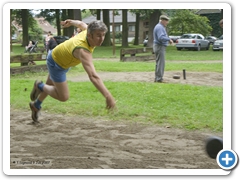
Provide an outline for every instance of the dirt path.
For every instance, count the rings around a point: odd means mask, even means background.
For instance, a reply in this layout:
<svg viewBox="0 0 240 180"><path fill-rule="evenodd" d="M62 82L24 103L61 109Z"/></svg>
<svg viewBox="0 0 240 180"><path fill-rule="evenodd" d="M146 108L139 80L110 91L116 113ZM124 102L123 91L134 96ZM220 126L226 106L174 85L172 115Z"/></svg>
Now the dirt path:
<svg viewBox="0 0 240 180"><path fill-rule="evenodd" d="M222 133L203 132L193 131L189 132L184 130L162 127L155 125L115 121L77 116L70 116L50 114L43 111L41 115L41 124L32 124L29 110L22 111L11 109L10 146L10 168L15 169L100 169L156 169L160 168L167 169L219 169L216 160L209 158L205 152L204 147L204 140L211 135L216 135L222 137ZM164 78L169 83L175 83L214 86L222 86L223 77L221 73L213 73L187 72L187 80L182 79L182 72L174 72L166 71ZM154 77L154 72L121 72L117 73L109 72L100 72L99 74L104 81L123 81L132 82L137 81L153 83ZM89 81L86 73L82 73L78 76L74 77L67 77L71 81ZM181 79L173 79L172 76L176 74L181 75Z"/></svg>
<svg viewBox="0 0 240 180"><path fill-rule="evenodd" d="M222 86L223 84L223 77L222 73L210 72L186 72L186 79L183 79L183 73L179 71L165 71L164 76L164 80L169 83L173 83L190 84L196 85L217 86ZM99 76L105 81L115 81L134 82L154 82L154 72L98 72ZM81 73L77 76L73 77L68 77L68 80L73 81L89 81L89 79L86 73ZM179 75L182 77L179 79L173 79L173 75Z"/></svg>
<svg viewBox="0 0 240 180"><path fill-rule="evenodd" d="M164 127L160 127L156 125L146 125L138 123L122 122L80 117L81 116L68 116L52 114L42 112L41 117L41 123L36 125L32 124L29 111L20 111L11 109L11 140L10 165L11 169L86 169L103 169L133 169L137 168L150 169L156 169L160 168L167 169L219 169L216 161L208 157L204 150L204 139L213 133L192 131L188 132L183 130Z"/></svg>

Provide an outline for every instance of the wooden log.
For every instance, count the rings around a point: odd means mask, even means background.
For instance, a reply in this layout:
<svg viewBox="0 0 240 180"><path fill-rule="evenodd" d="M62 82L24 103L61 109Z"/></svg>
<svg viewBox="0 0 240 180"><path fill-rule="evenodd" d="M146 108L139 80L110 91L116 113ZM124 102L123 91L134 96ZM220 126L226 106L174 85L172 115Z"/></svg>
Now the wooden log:
<svg viewBox="0 0 240 180"><path fill-rule="evenodd" d="M19 74L23 73L27 71L32 72L36 72L47 71L48 69L47 70L47 65L45 64L43 65L33 65L25 66L10 68L10 74Z"/></svg>
<svg viewBox="0 0 240 180"><path fill-rule="evenodd" d="M150 60L154 59L155 57L153 58L152 55L154 54L153 49L154 48L148 47L145 47L141 48L121 49L120 52L120 61L136 61L140 60L141 61ZM142 54L146 54L147 55L143 57ZM131 56L129 57L125 56L127 55ZM140 56L137 54L141 54Z"/></svg>
<svg viewBox="0 0 240 180"><path fill-rule="evenodd" d="M136 48L132 49L134 48L128 49L121 49L121 51L120 51L122 55L131 54L143 53L147 53L151 52L152 54L153 49L152 48L148 48L144 47L145 48Z"/></svg>
<svg viewBox="0 0 240 180"><path fill-rule="evenodd" d="M155 55L149 55L145 56L136 56L126 57L122 57L122 61L124 62L131 61L146 61L155 60Z"/></svg>
<svg viewBox="0 0 240 180"><path fill-rule="evenodd" d="M10 63L28 63L30 61L41 61L46 60L46 54L22 54L24 55L19 55L11 56L10 59Z"/></svg>

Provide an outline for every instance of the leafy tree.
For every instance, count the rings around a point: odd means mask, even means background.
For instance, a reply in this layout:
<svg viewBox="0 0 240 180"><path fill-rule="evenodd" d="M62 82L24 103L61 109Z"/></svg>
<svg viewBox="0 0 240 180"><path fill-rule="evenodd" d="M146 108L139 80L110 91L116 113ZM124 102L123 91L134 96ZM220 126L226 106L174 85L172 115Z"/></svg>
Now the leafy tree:
<svg viewBox="0 0 240 180"><path fill-rule="evenodd" d="M64 28L62 33L61 30L60 21L63 20L70 19L74 19L76 16L77 18L76 19L82 18L81 17L81 13L80 14L77 10L79 9L41 9L39 13L35 16L40 17L44 17L44 19L48 21L51 25L57 28L57 34L59 35L63 34L65 36L72 37L72 36L74 33L74 27ZM77 17L79 15L80 17Z"/></svg>
<svg viewBox="0 0 240 180"><path fill-rule="evenodd" d="M157 9L133 9L135 10L131 10L129 11L136 14L136 17L138 13L140 17L140 19L144 20L147 19L149 20L149 24L148 28L149 26L148 37L148 42L147 47L152 47L153 43L153 30L155 26L159 21L159 16L161 15L162 11L163 10ZM138 37L135 31L135 39L137 39L139 38L139 34ZM140 26L136 23L135 29L136 29L137 32L137 28L136 26Z"/></svg>
<svg viewBox="0 0 240 180"><path fill-rule="evenodd" d="M201 16L194 13L190 10L186 9L179 9L181 10L176 10L176 12L171 19L168 25L168 30L169 34L175 34L194 33L200 33L204 35L205 36L211 33L212 28L209 24L209 21L207 17Z"/></svg>
<svg viewBox="0 0 240 180"><path fill-rule="evenodd" d="M11 22L14 21L20 26L22 26L22 34L21 32L18 38L22 43L22 46L26 46L28 44L29 40L41 40L42 36L42 31L40 27L38 25L35 19L31 9L12 9L11 12ZM11 32L13 35L16 30L17 29L12 26L14 25L11 25Z"/></svg>

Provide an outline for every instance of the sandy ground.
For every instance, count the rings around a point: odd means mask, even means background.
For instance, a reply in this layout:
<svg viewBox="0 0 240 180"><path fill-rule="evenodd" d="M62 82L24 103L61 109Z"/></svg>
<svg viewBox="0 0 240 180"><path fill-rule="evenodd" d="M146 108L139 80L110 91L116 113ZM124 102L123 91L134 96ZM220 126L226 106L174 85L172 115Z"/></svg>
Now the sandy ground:
<svg viewBox="0 0 240 180"><path fill-rule="evenodd" d="M217 86L223 86L223 77L222 73L210 72L186 72L186 79L183 78L183 72L173 71L166 71L164 74L164 80L168 83L174 83L189 84L196 85ZM98 72L98 75L105 81L113 81L118 82L116 81L129 82L154 82L155 73L151 72ZM73 81L89 81L89 79L86 73L81 73L77 76L73 77L69 77L68 80ZM180 75L180 79L173 79L174 74L175 75Z"/></svg>
<svg viewBox="0 0 240 180"><path fill-rule="evenodd" d="M157 125L136 123L137 122L115 121L77 116L68 116L52 114L42 111L41 116L41 122L38 124L31 123L31 118L30 111L22 111L11 109L10 146L10 168L13 169L160 169L219 169L216 160L209 158L205 151L205 139L213 134L222 137L222 133L189 131L167 127L161 127ZM215 86L222 86L222 73L205 73L187 72L187 80L182 79L182 72L165 72L165 80L169 83L176 83ZM104 81L132 81L153 82L154 74L145 72L109 73L103 72L99 74ZM67 78L71 81L88 81L87 75L83 72L80 76ZM172 79L173 74L181 74L181 79Z"/></svg>
<svg viewBox="0 0 240 180"><path fill-rule="evenodd" d="M204 149L206 138L213 134L210 132L187 131L154 125L150 125L123 121L109 121L101 119L85 118L78 116L68 116L52 114L42 112L41 117L41 123L32 125L29 113L11 109L11 151L10 153L11 157L10 168L15 169L82 169L88 168L93 169L159 169L219 169L216 160L209 158ZM213 135L222 135L216 133Z"/></svg>

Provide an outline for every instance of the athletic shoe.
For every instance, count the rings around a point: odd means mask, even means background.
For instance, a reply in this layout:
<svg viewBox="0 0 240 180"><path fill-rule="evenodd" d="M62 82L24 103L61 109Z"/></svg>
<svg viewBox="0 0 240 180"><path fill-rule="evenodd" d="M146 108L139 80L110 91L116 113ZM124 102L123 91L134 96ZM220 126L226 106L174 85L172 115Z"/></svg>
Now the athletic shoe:
<svg viewBox="0 0 240 180"><path fill-rule="evenodd" d="M32 120L35 122L39 121L38 120L39 115L40 111L40 110L35 107L34 102L30 102L29 105L32 112L31 117L32 115Z"/></svg>
<svg viewBox="0 0 240 180"><path fill-rule="evenodd" d="M42 81L36 80L34 83L34 85L30 95L30 99L33 101L35 101L41 92L42 91L38 88L38 84L41 83L42 83Z"/></svg>

